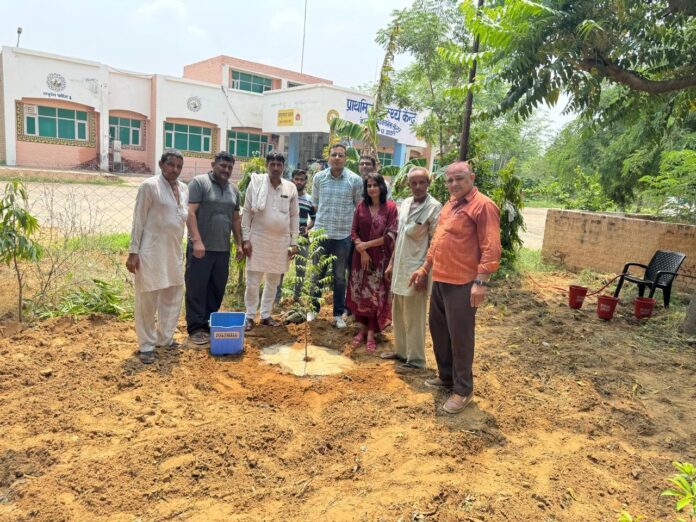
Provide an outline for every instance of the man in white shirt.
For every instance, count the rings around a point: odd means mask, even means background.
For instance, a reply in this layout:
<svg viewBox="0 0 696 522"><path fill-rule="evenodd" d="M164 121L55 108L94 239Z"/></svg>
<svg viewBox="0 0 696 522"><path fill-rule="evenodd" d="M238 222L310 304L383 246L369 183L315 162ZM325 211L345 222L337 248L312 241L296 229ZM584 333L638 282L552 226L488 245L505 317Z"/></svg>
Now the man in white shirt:
<svg viewBox="0 0 696 522"><path fill-rule="evenodd" d="M297 238L299 231L299 210L297 189L294 183L282 178L285 162L283 154L271 151L266 157L267 174L254 174L247 189L242 217L243 252L247 256L245 297L246 315L245 330L250 330L254 327L259 299L259 288L262 279L265 279L260 311L261 324L271 326L281 325L271 317L271 311L277 288L283 274L288 271L289 261L298 253Z"/></svg>
<svg viewBox="0 0 696 522"><path fill-rule="evenodd" d="M155 362L155 346L179 347L173 338L181 309L184 286L182 240L187 216L188 194L187 187L178 181L183 165L183 156L178 150L169 149L162 154L159 164L162 173L147 179L139 186L134 211L129 254L126 264L127 269L134 274L135 294L135 324L139 345L139 358L145 365Z"/></svg>

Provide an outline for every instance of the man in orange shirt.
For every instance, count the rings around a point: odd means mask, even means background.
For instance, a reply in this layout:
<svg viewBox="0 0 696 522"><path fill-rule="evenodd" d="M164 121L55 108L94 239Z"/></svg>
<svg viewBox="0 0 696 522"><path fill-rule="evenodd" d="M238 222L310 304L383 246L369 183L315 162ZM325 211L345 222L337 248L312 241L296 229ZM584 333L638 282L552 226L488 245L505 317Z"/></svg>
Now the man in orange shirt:
<svg viewBox="0 0 696 522"><path fill-rule="evenodd" d="M410 285L422 286L427 281L428 273L432 272L433 285L430 305L429 322L439 376L425 381L426 386L437 388L453 388L453 393L442 408L448 413L460 413L473 399L473 375L472 370L475 341L475 317L478 306L482 304L486 296L490 275L498 268L501 254L499 210L494 203L474 186L475 175L468 162L455 162L446 169L446 182L451 199L442 208L434 237L423 265L411 275Z"/></svg>

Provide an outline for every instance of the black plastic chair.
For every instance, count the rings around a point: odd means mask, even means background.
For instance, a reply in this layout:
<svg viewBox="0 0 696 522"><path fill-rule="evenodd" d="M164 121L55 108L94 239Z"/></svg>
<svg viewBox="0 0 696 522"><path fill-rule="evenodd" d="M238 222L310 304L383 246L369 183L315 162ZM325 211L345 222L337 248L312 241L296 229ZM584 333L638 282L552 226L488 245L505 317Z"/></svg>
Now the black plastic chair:
<svg viewBox="0 0 696 522"><path fill-rule="evenodd" d="M634 262L626 263L618 282L614 295L614 297L618 297L625 279L638 285L639 295L643 298L646 287L650 289L649 297L652 298L657 288L661 288L663 295L664 307L669 307L672 284L682 263L686 256L684 253L658 250L653 256L650 262L647 266L643 264ZM638 266L646 269L642 278L633 276L628 273L629 266Z"/></svg>

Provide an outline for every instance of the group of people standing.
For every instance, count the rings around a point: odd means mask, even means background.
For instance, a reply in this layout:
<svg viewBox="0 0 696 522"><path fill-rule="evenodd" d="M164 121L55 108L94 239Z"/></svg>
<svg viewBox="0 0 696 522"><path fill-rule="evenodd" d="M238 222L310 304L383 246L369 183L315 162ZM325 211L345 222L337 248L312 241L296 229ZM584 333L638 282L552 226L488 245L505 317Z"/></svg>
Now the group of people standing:
<svg viewBox="0 0 696 522"><path fill-rule="evenodd" d="M273 151L266 156L266 173L252 175L240 213L240 191L229 180L236 159L225 151L216 154L210 173L194 177L187 187L178 180L184 160L179 150L166 150L159 163L162 174L144 181L137 194L127 268L135 274L135 318L141 362L154 363L155 346L176 348L180 345L173 339L185 286L187 332L193 344L209 343L209 318L221 305L227 280L232 238L235 242L237 260L246 257L246 331L255 327L258 305L261 325L280 326L270 314L279 284L299 250L297 237L312 228L323 229L322 254L333 256L332 271L333 301L332 324L343 329L350 314L361 327L351 343L357 348L364 343L368 352L375 353L377 346L375 335L393 323L394 347L379 356L400 361L397 371L416 371L425 368L426 309L430 292L430 328L439 376L425 381L426 386L453 389L443 409L452 414L463 410L473 397L474 314L486 295L490 275L497 269L501 252L498 208L474 186L475 175L467 162L456 162L446 169L446 180L451 199L443 206L427 192L432 178L426 168L414 167L408 174L408 186L412 194L397 205L391 198L389 185L377 171L375 157L361 156L358 175L346 168L346 146L336 143L329 148L329 167L313 176L311 197L304 193L308 175L302 170L294 170L292 181L284 179L285 156ZM315 284L313 307L306 320L313 321L320 309L320 291ZM303 277L306 251L296 260L296 275ZM182 245L185 224L189 228L184 271ZM260 283L265 286L259 300Z"/></svg>

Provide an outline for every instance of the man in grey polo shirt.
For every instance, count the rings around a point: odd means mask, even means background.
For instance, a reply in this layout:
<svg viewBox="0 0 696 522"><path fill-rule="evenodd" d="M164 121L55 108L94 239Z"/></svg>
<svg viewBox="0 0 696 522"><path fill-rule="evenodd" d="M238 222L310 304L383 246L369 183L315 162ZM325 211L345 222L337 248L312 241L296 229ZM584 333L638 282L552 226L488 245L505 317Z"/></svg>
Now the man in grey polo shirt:
<svg viewBox="0 0 696 522"><path fill-rule="evenodd" d="M313 179L312 202L316 210L315 229L324 229L328 239L323 244L324 254L337 256L333 266L333 314L335 326L339 328L345 328L346 324L342 316L345 312L346 282L346 272L350 262L351 244L351 230L355 206L362 200L363 182L360 176L345 168L346 158L346 147L342 144L333 144L329 151L329 168L316 174ZM310 322L319 310L319 302L315 299L313 312L307 315ZM319 279L323 278L325 274L320 274Z"/></svg>
<svg viewBox="0 0 696 522"><path fill-rule="evenodd" d="M209 173L194 177L188 185L189 199L187 224L188 230L188 239L185 276L186 290L185 298L187 329L191 341L196 344L206 344L209 340L209 322L210 314L219 310L223 298L228 276L230 252L230 233L233 233L237 247L236 256L239 261L243 256L240 213L240 194L237 188L229 182L235 162L234 156L223 150L216 155Z"/></svg>

